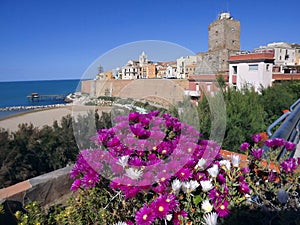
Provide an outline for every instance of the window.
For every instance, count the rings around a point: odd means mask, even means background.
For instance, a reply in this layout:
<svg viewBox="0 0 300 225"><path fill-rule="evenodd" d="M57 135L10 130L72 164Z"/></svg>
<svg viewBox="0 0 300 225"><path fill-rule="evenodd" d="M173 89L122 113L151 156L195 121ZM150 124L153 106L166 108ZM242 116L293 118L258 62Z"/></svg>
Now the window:
<svg viewBox="0 0 300 225"><path fill-rule="evenodd" d="M269 64L266 64L266 70L269 71Z"/></svg>
<svg viewBox="0 0 300 225"><path fill-rule="evenodd" d="M233 74L237 74L237 66L232 66L233 70Z"/></svg>
<svg viewBox="0 0 300 225"><path fill-rule="evenodd" d="M251 64L253 65L249 65L249 70L253 70L251 71L255 70L258 70L258 64Z"/></svg>

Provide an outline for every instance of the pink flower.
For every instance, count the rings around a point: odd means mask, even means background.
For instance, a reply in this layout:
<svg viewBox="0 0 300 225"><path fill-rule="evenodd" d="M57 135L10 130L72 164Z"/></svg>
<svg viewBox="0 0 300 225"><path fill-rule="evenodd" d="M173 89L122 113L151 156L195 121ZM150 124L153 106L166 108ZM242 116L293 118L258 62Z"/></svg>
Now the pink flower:
<svg viewBox="0 0 300 225"><path fill-rule="evenodd" d="M252 135L252 140L256 143L260 142L262 139L261 135L259 134L256 134Z"/></svg>
<svg viewBox="0 0 300 225"><path fill-rule="evenodd" d="M238 188L241 193L245 194L250 193L250 189L248 185L245 181L244 181L240 182L240 183Z"/></svg>
<svg viewBox="0 0 300 225"><path fill-rule="evenodd" d="M273 147L274 145L273 139L269 139L265 141L264 144L269 147Z"/></svg>
<svg viewBox="0 0 300 225"><path fill-rule="evenodd" d="M256 159L260 159L262 157L263 153L263 149L259 148L258 149L254 149L251 151L251 155Z"/></svg>
<svg viewBox="0 0 300 225"><path fill-rule="evenodd" d="M150 204L150 208L152 208L154 213L155 217L161 219L165 218L169 213L170 212L169 203L170 202L167 202L164 196L161 196L157 198Z"/></svg>
<svg viewBox="0 0 300 225"><path fill-rule="evenodd" d="M81 184L81 180L77 179L76 179L71 186L70 190L75 191L76 191L80 188Z"/></svg>
<svg viewBox="0 0 300 225"><path fill-rule="evenodd" d="M294 158L291 158L287 159L280 164L285 173L292 173L296 170L298 166L297 165L296 159Z"/></svg>
<svg viewBox="0 0 300 225"><path fill-rule="evenodd" d="M167 194L162 197L166 200L164 201L169 204L169 208L171 212L172 211L176 209L179 205L179 203L176 197L176 195L172 194Z"/></svg>
<svg viewBox="0 0 300 225"><path fill-rule="evenodd" d="M222 198L223 197L221 192L217 190L214 188L214 189L210 191L208 197L211 199L209 200L216 201L220 201Z"/></svg>
<svg viewBox="0 0 300 225"><path fill-rule="evenodd" d="M136 212L135 218L136 224L141 225L150 225L155 219L155 215L153 213L152 209L145 205Z"/></svg>
<svg viewBox="0 0 300 225"><path fill-rule="evenodd" d="M188 179L192 177L192 171L190 169L186 168L181 168L175 175L179 180L183 181L187 181Z"/></svg>
<svg viewBox="0 0 300 225"><path fill-rule="evenodd" d="M228 207L229 203L227 200L225 200L222 202L214 205L214 207L219 216L220 217L222 218L228 216L230 212L229 211Z"/></svg>
<svg viewBox="0 0 300 225"><path fill-rule="evenodd" d="M245 142L241 144L239 148L241 151L247 151L250 146L250 144L246 142Z"/></svg>
<svg viewBox="0 0 300 225"><path fill-rule="evenodd" d="M283 146L284 144L284 139L282 138L276 138L272 140L274 141L273 142L274 146L279 147Z"/></svg>
<svg viewBox="0 0 300 225"><path fill-rule="evenodd" d="M182 224L179 222L181 222L180 217L187 217L188 215L188 213L183 210L182 210L178 212L176 212L174 213L174 217L172 223L173 221L173 225L178 225Z"/></svg>
<svg viewBox="0 0 300 225"><path fill-rule="evenodd" d="M291 151L295 149L296 146L297 145L292 142L289 142L289 141L285 143L285 146L286 150Z"/></svg>

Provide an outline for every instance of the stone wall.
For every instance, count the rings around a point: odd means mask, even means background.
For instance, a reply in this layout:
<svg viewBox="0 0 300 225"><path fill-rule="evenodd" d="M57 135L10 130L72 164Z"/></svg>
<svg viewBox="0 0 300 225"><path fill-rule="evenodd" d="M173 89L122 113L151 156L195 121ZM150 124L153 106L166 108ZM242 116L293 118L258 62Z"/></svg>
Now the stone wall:
<svg viewBox="0 0 300 225"><path fill-rule="evenodd" d="M189 86L188 80L170 79L139 79L135 80L88 80L82 81L81 92L88 93L92 96L102 96L107 95L117 97L122 97L141 98L149 96L156 97L161 97L174 100L181 100L182 97L185 90L188 90Z"/></svg>
<svg viewBox="0 0 300 225"><path fill-rule="evenodd" d="M2 189L0 189L0 204L7 200L20 202L24 205L30 202L35 201L39 202L43 206L54 203L58 203L64 196L71 194L70 188L73 180L69 178L70 171L72 167L70 166L39 176L33 178Z"/></svg>

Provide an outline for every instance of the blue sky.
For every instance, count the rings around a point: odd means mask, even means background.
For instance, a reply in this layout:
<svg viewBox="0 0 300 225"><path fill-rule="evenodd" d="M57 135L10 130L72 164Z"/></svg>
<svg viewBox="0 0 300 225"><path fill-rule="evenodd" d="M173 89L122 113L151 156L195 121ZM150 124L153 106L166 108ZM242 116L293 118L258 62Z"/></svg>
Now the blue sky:
<svg viewBox="0 0 300 225"><path fill-rule="evenodd" d="M107 1L97 0L0 0L0 81L15 80L75 79L80 79L90 65L99 57L113 49L134 42L139 42L145 40L159 40L176 44L190 50L195 53L207 51L208 47L207 32L209 23L217 18L218 13L229 10L234 18L241 21L241 49L249 50L271 42L283 41L293 43L300 43L300 35L298 10L300 6L300 0L277 1L273 0L254 0L250 1L234 0L211 0L207 1L201 0L150 0L146 1L140 0L111 0ZM152 55L151 60L158 60L160 56Z"/></svg>

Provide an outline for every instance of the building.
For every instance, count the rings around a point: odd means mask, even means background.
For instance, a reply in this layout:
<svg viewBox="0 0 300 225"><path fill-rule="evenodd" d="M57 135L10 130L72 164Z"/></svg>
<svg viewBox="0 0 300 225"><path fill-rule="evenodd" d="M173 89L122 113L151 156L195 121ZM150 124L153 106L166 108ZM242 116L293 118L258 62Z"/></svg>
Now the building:
<svg viewBox="0 0 300 225"><path fill-rule="evenodd" d="M129 60L127 64L121 68L121 73L120 75L121 79L126 80L130 80L137 79L140 74L138 63L138 61L130 60Z"/></svg>
<svg viewBox="0 0 300 225"><path fill-rule="evenodd" d="M113 73L115 74L116 79L120 79L127 80L155 78L156 76L156 70L155 65L153 62L149 61L147 56L144 51L143 51L139 57L139 61L133 60L129 60L127 64L120 69L116 69Z"/></svg>
<svg viewBox="0 0 300 225"><path fill-rule="evenodd" d="M188 78L189 70L187 68L188 65L195 64L197 63L197 56L187 56L185 57L181 57L178 59L177 60L177 79L184 79Z"/></svg>
<svg viewBox="0 0 300 225"><path fill-rule="evenodd" d="M185 65L185 78L187 78L188 80L189 77L194 75L195 73L196 68L197 64L196 63L193 63Z"/></svg>
<svg viewBox="0 0 300 225"><path fill-rule="evenodd" d="M166 69L166 74L165 78L170 79L176 79L178 75L177 70L177 64L175 63L173 64L169 64Z"/></svg>
<svg viewBox="0 0 300 225"><path fill-rule="evenodd" d="M211 74L228 73L228 60L230 55L240 51L240 21L233 19L229 12L226 13L221 13L216 21L214 21L209 25L208 32L208 52L202 53L197 54L199 59L197 61L198 65L196 71L197 74Z"/></svg>
<svg viewBox="0 0 300 225"><path fill-rule="evenodd" d="M229 85L234 86L236 82L236 88L240 90L246 87L252 87L259 92L262 87L265 88L272 85L272 78L274 59L274 53L250 53L248 54L238 54L230 56L229 61Z"/></svg>
<svg viewBox="0 0 300 225"><path fill-rule="evenodd" d="M274 72L287 73L295 73L300 72L300 45L298 44L291 44L284 42L275 42L271 43L266 46L261 46L258 48L254 49L254 52L271 52L271 50L274 54L274 64L275 64L274 68L275 68Z"/></svg>

